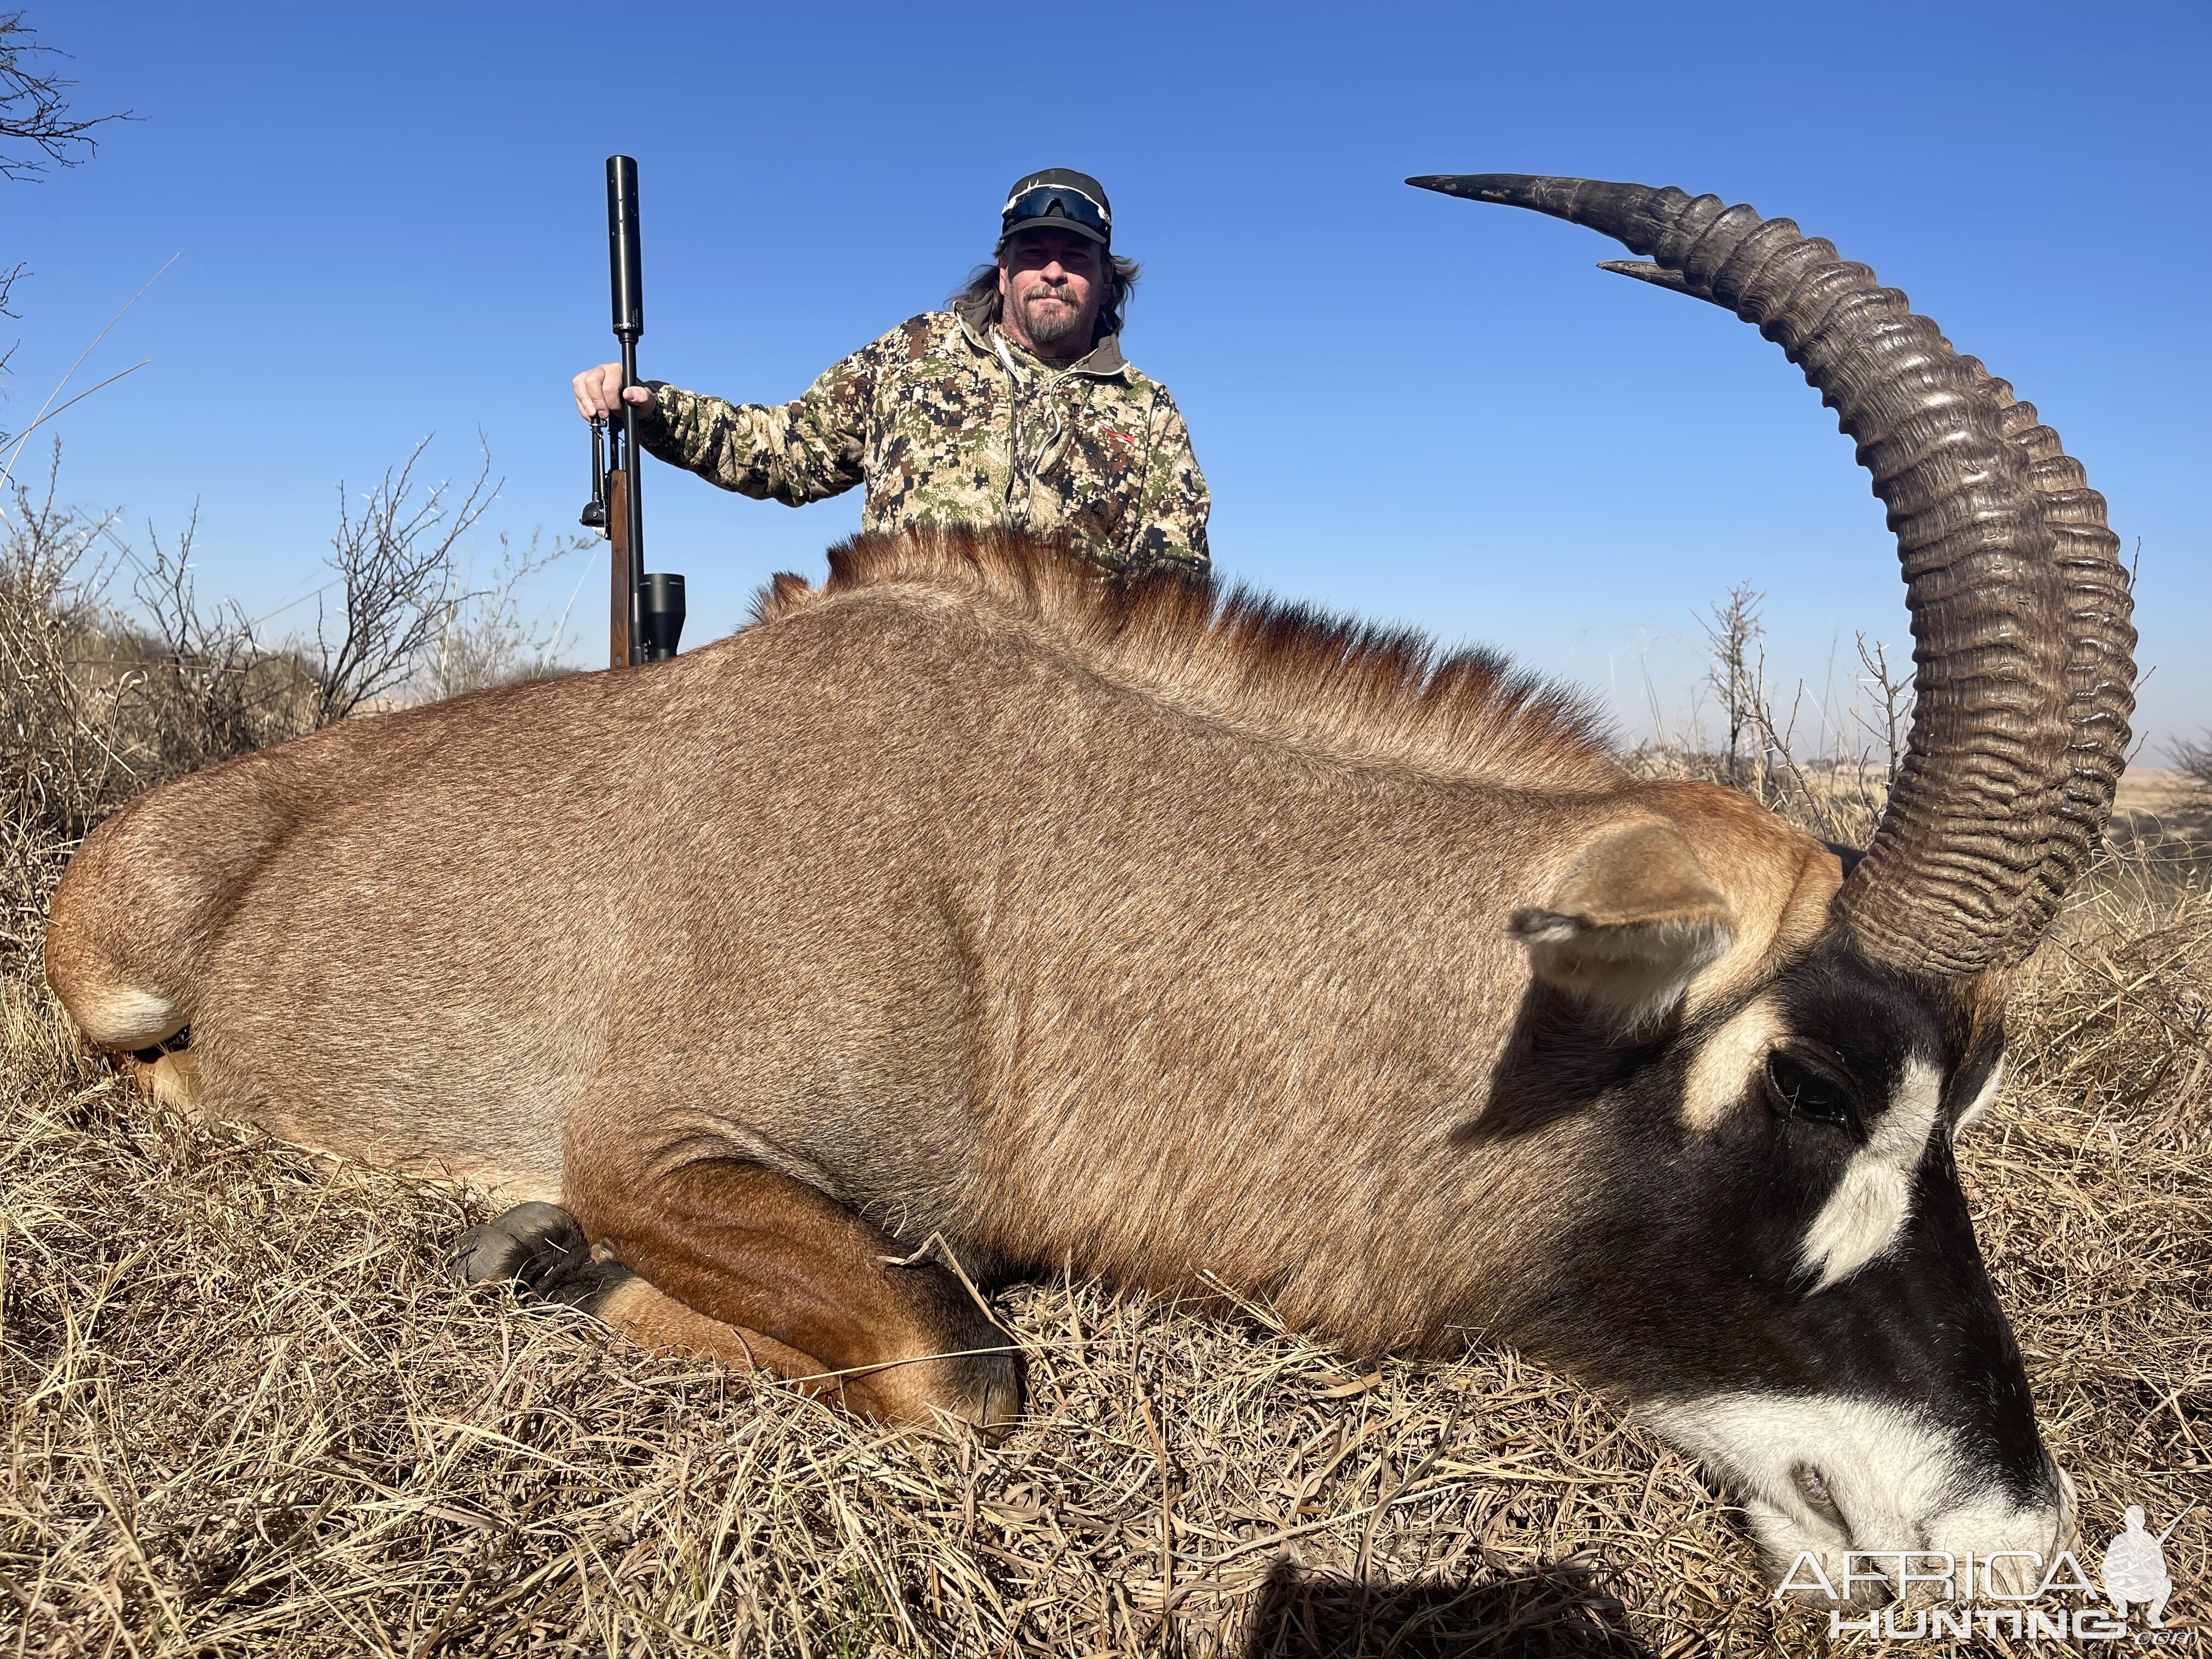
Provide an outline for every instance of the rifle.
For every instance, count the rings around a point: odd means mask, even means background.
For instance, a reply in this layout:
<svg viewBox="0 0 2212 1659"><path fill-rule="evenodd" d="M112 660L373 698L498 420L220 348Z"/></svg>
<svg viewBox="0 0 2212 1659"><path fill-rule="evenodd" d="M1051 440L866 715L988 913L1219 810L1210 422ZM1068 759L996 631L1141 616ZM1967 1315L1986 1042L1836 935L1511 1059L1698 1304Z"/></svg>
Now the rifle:
<svg viewBox="0 0 2212 1659"><path fill-rule="evenodd" d="M592 497L579 517L581 524L605 532L611 543L611 665L617 667L675 656L685 617L684 579L680 574L645 572L636 406L623 400L620 427L611 427L602 416L592 418ZM623 391L636 384L636 343L643 331L636 164L631 157L615 155L606 161L612 329L621 346Z"/></svg>

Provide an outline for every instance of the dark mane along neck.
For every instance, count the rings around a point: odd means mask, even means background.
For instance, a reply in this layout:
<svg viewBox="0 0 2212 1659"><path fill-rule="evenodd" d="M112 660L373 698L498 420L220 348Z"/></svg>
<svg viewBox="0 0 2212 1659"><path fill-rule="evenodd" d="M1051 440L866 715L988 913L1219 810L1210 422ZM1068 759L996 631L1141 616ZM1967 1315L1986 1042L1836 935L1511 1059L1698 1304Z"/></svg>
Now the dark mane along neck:
<svg viewBox="0 0 2212 1659"><path fill-rule="evenodd" d="M781 573L756 598L752 617L762 626L860 594L921 589L1001 617L1111 679L1210 718L1347 759L1395 764L1515 787L1576 789L1612 788L1622 781L1588 703L1486 649L1443 653L1423 634L1330 616L1308 606L1172 574L1102 579L1097 566L1059 543L1017 531L926 527L856 537L830 550L830 576L820 590Z"/></svg>

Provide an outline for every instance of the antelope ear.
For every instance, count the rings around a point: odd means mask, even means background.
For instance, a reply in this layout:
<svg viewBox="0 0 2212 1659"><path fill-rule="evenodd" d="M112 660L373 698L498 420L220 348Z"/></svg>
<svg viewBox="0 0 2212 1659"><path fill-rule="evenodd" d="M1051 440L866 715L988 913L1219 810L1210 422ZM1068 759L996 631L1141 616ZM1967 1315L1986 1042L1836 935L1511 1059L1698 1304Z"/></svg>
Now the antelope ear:
<svg viewBox="0 0 2212 1659"><path fill-rule="evenodd" d="M1528 945L1535 976L1603 1009L1630 1027L1650 1024L1672 1012L1692 978L1726 952L1735 935L1732 911L1681 833L1666 825L1645 823L1607 831L1584 850L1545 906L1517 908L1510 918L1508 933Z"/></svg>

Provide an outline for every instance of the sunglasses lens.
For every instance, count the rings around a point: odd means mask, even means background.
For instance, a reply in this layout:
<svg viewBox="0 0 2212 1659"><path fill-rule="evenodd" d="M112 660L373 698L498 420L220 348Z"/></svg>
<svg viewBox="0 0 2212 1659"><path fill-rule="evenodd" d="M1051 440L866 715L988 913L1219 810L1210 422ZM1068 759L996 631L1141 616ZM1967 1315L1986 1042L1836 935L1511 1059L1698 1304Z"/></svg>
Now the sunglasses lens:
<svg viewBox="0 0 2212 1659"><path fill-rule="evenodd" d="M1079 193L1057 186L1048 186L1024 192L1007 205L1003 220L1004 234L1011 234L1020 229L1036 228L1039 221L1062 219L1078 223L1103 237L1109 233L1110 222L1096 204Z"/></svg>

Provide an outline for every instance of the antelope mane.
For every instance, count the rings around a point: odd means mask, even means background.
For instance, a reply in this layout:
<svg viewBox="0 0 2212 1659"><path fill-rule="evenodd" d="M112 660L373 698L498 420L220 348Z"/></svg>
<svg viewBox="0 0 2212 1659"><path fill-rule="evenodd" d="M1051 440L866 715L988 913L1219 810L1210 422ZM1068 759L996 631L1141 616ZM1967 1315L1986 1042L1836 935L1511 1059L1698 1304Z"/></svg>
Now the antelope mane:
<svg viewBox="0 0 2212 1659"><path fill-rule="evenodd" d="M1625 781L1596 713L1585 700L1484 648L1445 652L1417 629L1380 626L1177 574L1109 577L1066 543L1010 529L922 526L856 537L829 550L830 576L819 589L788 572L777 574L753 601L754 624L769 628L801 614L887 599L981 614L1112 683L1200 716L1350 763L1386 765L1500 786L1559 790L1610 790Z"/></svg>

